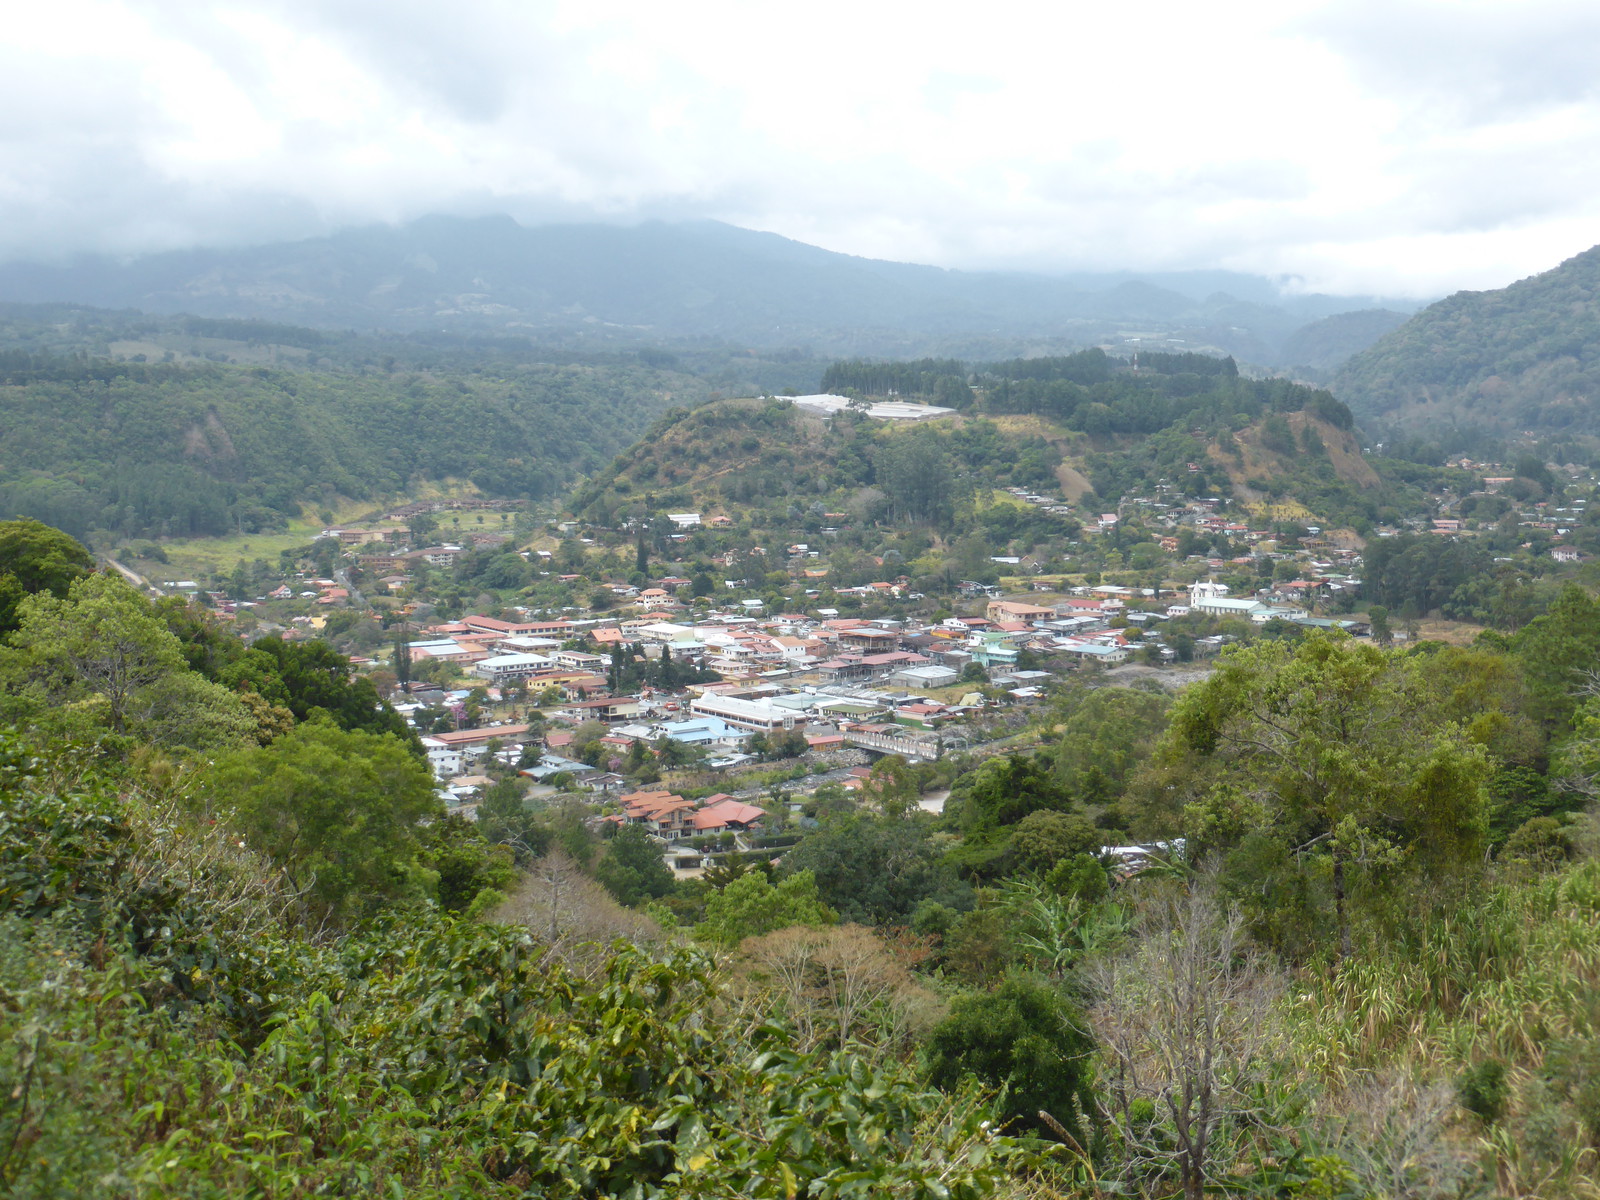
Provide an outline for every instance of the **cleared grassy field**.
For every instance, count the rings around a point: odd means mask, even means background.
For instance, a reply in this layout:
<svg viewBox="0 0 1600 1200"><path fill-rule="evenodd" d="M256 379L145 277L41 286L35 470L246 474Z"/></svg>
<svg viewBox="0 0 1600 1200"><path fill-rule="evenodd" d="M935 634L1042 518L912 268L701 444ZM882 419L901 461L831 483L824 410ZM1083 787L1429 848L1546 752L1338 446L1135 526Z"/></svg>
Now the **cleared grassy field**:
<svg viewBox="0 0 1600 1200"><path fill-rule="evenodd" d="M290 523L289 530L281 533L240 535L236 537L167 542L162 545L169 559L167 564L152 564L151 569L158 574L170 572L163 577L191 579L213 572L232 572L240 559L250 561L259 558L275 564L281 552L306 545L324 526L301 520Z"/></svg>
<svg viewBox="0 0 1600 1200"><path fill-rule="evenodd" d="M259 557L274 564L281 552L306 545L327 526L316 512L290 521L287 530L280 532L251 534L228 537L169 541L162 544L170 562L166 565L152 563L152 577L171 579L189 578L215 571L232 572L241 558L249 562ZM458 480L446 480L418 491L410 500L435 500L476 496L478 491L469 484ZM353 525L378 506L371 499L345 501L331 511L333 527ZM467 530L465 521L458 529L451 521L451 513L441 514L439 539L448 539ZM375 522L374 528L391 528L389 523ZM396 506L406 503L406 498L388 502Z"/></svg>

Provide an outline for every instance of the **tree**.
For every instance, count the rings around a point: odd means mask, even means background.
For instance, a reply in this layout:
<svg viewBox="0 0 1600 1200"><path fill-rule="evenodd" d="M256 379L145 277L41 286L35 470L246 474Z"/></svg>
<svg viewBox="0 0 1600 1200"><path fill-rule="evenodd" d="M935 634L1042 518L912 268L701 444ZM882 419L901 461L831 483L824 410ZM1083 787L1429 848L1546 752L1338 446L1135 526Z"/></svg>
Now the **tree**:
<svg viewBox="0 0 1600 1200"><path fill-rule="evenodd" d="M1122 1144L1133 1190L1150 1169L1161 1173L1175 1165L1186 1200L1201 1200L1207 1182L1217 1180L1224 1168L1215 1162L1214 1136L1242 1119L1260 1120L1258 1084L1265 1078L1267 1053L1277 1036L1274 1021L1280 981L1248 948L1238 913L1217 910L1214 890L1202 886L1156 907L1152 924L1125 955L1100 961L1092 983L1097 999L1090 1016L1108 1066L1103 1082L1109 1101L1105 1108Z"/></svg>
<svg viewBox="0 0 1600 1200"><path fill-rule="evenodd" d="M964 783L966 794L960 809L961 825L969 832L1014 825L1030 813L1041 809L1064 811L1072 807L1072 800L1053 776L1048 759L1042 753L1031 756L1013 753L1001 758L988 759Z"/></svg>
<svg viewBox="0 0 1600 1200"><path fill-rule="evenodd" d="M554 847L531 864L505 903L493 913L495 919L525 925L542 944L544 955L571 962L596 957L598 947L606 947L619 936L641 946L659 937L659 929L647 915L622 907L604 887L582 871L576 862L560 847Z"/></svg>
<svg viewBox="0 0 1600 1200"><path fill-rule="evenodd" d="M259 651L270 663L283 688L283 701L301 722L309 719L316 708L326 712L339 727L351 731L391 734L411 747L420 758L422 749L413 731L392 707L381 699L369 679L355 675L348 659L323 641L287 642L277 637L264 637L252 644L251 651ZM268 699L278 703L276 695L262 692ZM423 672L415 669L414 674L420 679Z"/></svg>
<svg viewBox="0 0 1600 1200"><path fill-rule="evenodd" d="M64 600L72 584L94 571L94 559L81 544L66 533L32 518L0 522L0 639L18 626L18 607L25 596L45 592Z"/></svg>
<svg viewBox="0 0 1600 1200"><path fill-rule="evenodd" d="M740 943L741 978L764 1012L776 1006L794 1028L802 1050L824 1045L866 1044L883 1051L913 1033L918 1017L936 1003L908 968L906 956L874 932L858 925L811 927L796 924Z"/></svg>
<svg viewBox="0 0 1600 1200"><path fill-rule="evenodd" d="M345 731L325 717L300 726L268 747L243 751L222 758L202 777L217 809L234 808L247 840L276 863L315 917L349 921L394 904L421 899L433 892L435 880L420 860L420 823L443 815L428 770L397 738L360 731Z"/></svg>
<svg viewBox="0 0 1600 1200"><path fill-rule="evenodd" d="M596 870L596 877L619 902L631 907L650 899L658 899L670 892L674 885L673 875L665 863L660 849L639 825L625 825L613 836L603 857Z"/></svg>
<svg viewBox="0 0 1600 1200"><path fill-rule="evenodd" d="M949 516L956 493L952 465L938 436L926 430L917 430L895 436L878 450L876 465L878 481L893 503L896 516L902 519L933 523Z"/></svg>
<svg viewBox="0 0 1600 1200"><path fill-rule="evenodd" d="M917 778L903 757L898 755L887 755L874 764L860 792L863 801L875 805L886 817L900 818L917 809L921 793Z"/></svg>
<svg viewBox="0 0 1600 1200"><path fill-rule="evenodd" d="M12 639L14 648L0 656L0 679L9 685L13 715L44 721L68 732L73 725L101 726L115 735L165 746L217 749L252 739L256 727L249 708L236 696L190 670L177 638L143 598L115 575L92 574L71 582L64 600L45 590L26 598L18 608L19 626Z"/></svg>
<svg viewBox="0 0 1600 1200"><path fill-rule="evenodd" d="M1389 619L1389 610L1381 605L1372 605L1368 611L1368 617L1371 635L1374 641L1381 646L1388 647L1393 641L1393 634Z"/></svg>
<svg viewBox="0 0 1600 1200"><path fill-rule="evenodd" d="M187 669L176 639L129 586L113 576L99 574L72 583L64 600L46 592L26 600L19 610L21 629L14 640L24 656L29 675L42 685L51 701L61 703L90 692L106 702L108 723L114 733L125 733L136 696L169 675Z"/></svg>
<svg viewBox="0 0 1600 1200"><path fill-rule="evenodd" d="M409 535L413 548L427 545L437 532L439 525L437 517L430 511L422 511L412 515L408 520Z"/></svg>
<svg viewBox="0 0 1600 1200"><path fill-rule="evenodd" d="M410 682L411 678L412 655L408 638L403 626L396 633L394 642L393 661L397 684L404 685Z"/></svg>
<svg viewBox="0 0 1600 1200"><path fill-rule="evenodd" d="M436 876L436 897L441 911L475 914L504 901L504 891L519 878L511 848L486 841L478 822L470 821L460 814L453 813L422 827L422 859Z"/></svg>
<svg viewBox="0 0 1600 1200"><path fill-rule="evenodd" d="M1146 759L1166 727L1170 702L1164 693L1125 688L1075 688L1068 692L1052 714L1059 736L1053 751L1055 778L1067 794L1082 803L1106 804L1123 794L1129 776Z"/></svg>
<svg viewBox="0 0 1600 1200"><path fill-rule="evenodd" d="M838 916L819 898L815 877L807 870L786 877L774 886L764 872L751 870L744 873L707 899L704 919L695 929L695 938L726 947L736 946L746 938L759 936L797 925L816 929L835 924Z"/></svg>
<svg viewBox="0 0 1600 1200"><path fill-rule="evenodd" d="M1082 1015L1061 992L1038 978L1014 973L991 992L961 997L953 1003L951 1014L932 1031L926 1046L931 1082L948 1090L970 1075L991 1087L1004 1088L1006 1118L1043 1132L1052 1130L1045 1113L1083 1149L1088 1145L1084 1127L1094 1112L1092 1061L1094 1043Z"/></svg>
<svg viewBox="0 0 1600 1200"><path fill-rule="evenodd" d="M1433 713L1416 663L1340 635L1313 632L1296 645L1266 643L1229 649L1212 675L1187 690L1177 704L1163 750L1168 757L1191 755L1203 769L1198 782L1212 784L1211 799L1244 791L1259 799L1274 835L1301 860L1326 861L1330 869L1340 956L1352 951L1348 901L1352 868L1377 869L1421 861L1442 869L1475 860L1486 836L1489 756L1456 726ZM1191 805L1190 821L1203 819L1207 800Z"/></svg>
<svg viewBox="0 0 1600 1200"><path fill-rule="evenodd" d="M1547 613L1524 626L1511 640L1512 654L1522 663L1530 695L1530 713L1551 729L1560 728L1573 716L1584 671L1600 660L1600 603L1574 584L1565 587Z"/></svg>
<svg viewBox="0 0 1600 1200"><path fill-rule="evenodd" d="M931 839L924 820L881 818L862 813L835 820L808 836L784 857L782 870L786 875L810 870L816 879L819 896L845 920L872 925L907 922L921 901L932 898L962 911L972 907L971 889L959 880Z"/></svg>
<svg viewBox="0 0 1600 1200"><path fill-rule="evenodd" d="M527 807L525 783L521 777L511 776L492 785L484 794L477 808L477 826L483 837L493 843L508 845L512 849L519 865L545 854L550 841L549 831Z"/></svg>
<svg viewBox="0 0 1600 1200"><path fill-rule="evenodd" d="M1085 853L1097 851L1101 843L1101 833L1088 818L1080 814L1069 814L1047 810L1038 810L1025 817L1015 826L1010 843L1011 852L1020 870L1047 872L1061 860Z"/></svg>

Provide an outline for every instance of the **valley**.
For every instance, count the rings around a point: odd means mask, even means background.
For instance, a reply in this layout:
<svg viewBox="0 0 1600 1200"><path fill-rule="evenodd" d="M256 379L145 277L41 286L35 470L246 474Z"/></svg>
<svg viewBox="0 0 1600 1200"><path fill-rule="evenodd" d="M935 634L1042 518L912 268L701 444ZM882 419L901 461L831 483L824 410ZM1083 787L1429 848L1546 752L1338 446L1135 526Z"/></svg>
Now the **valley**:
<svg viewBox="0 0 1600 1200"><path fill-rule="evenodd" d="M428 280L341 294L343 330L252 318L16 303L0 313L0 900L5 1070L31 1080L0 1106L28 1160L0 1159L0 1178L35 1188L125 1176L131 1194L186 1194L187 1181L286 1196L380 1181L394 1194L763 1196L1174 1197L1205 1179L1262 1194L1588 1196L1597 1152L1592 1100L1600 715L1581 672L1600 655L1600 438L1570 365L1511 329L1484 339L1529 367L1473 366L1458 344L1521 296L1451 298L1409 320L1352 313L1281 335L1308 367L1273 371L1187 339L1189 310L1139 342L1051 316L1047 333L843 336L819 323L798 343L738 345L770 312L751 293L698 306L712 333L508 323L493 289L423 331L444 259ZM1219 1015L1199 1059L1156 1051L1191 1036L1187 1002ZM1177 1128L1207 1121L1203 1160L1175 1157ZM908 275L857 260L884 305ZM192 277L166 262L167 278L161 308L193 299ZM763 242L796 272L840 265ZM262 294L236 258L224 299ZM634 324L660 318L644 267ZM1427 371L1469 389L1405 388ZM308 288L327 267L302 261L289 276ZM512 315L554 311L529 288ZM1370 1149L1424 1146L1398 1167Z"/></svg>

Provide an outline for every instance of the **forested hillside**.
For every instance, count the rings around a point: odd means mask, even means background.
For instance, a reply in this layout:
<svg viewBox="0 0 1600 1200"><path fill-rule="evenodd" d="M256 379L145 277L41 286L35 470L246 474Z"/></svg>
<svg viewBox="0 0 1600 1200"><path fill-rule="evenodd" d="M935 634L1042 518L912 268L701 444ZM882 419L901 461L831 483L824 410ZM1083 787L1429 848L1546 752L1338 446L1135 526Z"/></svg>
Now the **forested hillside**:
<svg viewBox="0 0 1600 1200"><path fill-rule="evenodd" d="M1293 368L1309 368L1319 380L1371 345L1379 338L1404 324L1410 314L1387 309L1369 309L1332 315L1303 326L1285 339L1281 352L1281 360Z"/></svg>
<svg viewBox="0 0 1600 1200"><path fill-rule="evenodd" d="M602 524L680 509L705 509L709 515L735 513L754 524L787 527L791 511L820 529L828 504L841 504L853 518L949 523L957 504L979 485L1052 486L1060 454L1038 436L1010 435L986 420L945 420L910 428L889 426L847 413L830 422L780 399L720 401L692 411L669 414L642 440L574 494L572 510Z"/></svg>
<svg viewBox="0 0 1600 1200"><path fill-rule="evenodd" d="M0 513L36 516L79 535L98 528L123 535L196 536L275 529L306 507L393 496L451 477L491 495L533 500L555 496L629 444L664 408L703 397L699 381L639 363L598 366L478 365L469 370L307 370L198 363L142 363L14 351L0 354Z"/></svg>
<svg viewBox="0 0 1600 1200"><path fill-rule="evenodd" d="M903 427L847 412L827 421L777 400L726 402L665 418L648 436L575 494L572 510L601 523L688 508L731 515L774 529L793 527L809 507L814 528L829 524L825 512L873 521L948 524L958 509L977 522L1015 520L1018 513L984 509L984 499L996 486L1065 491L1070 480L1082 480L1073 498L1093 513L1133 495L1228 496L1250 501L1293 500L1335 525L1370 525L1386 510L1415 501L1414 490L1400 480L1385 482L1362 457L1349 411L1327 393L1279 380L1243 380L1232 360L1196 354L1141 354L1135 363L1092 350L1072 355L970 365L954 360L838 361L823 374L824 388L849 396L923 399L957 409L957 415Z"/></svg>
<svg viewBox="0 0 1600 1200"><path fill-rule="evenodd" d="M1563 434L1600 435L1600 246L1571 258L1556 268L1495 291L1460 293L1434 304L1345 364L1332 381L1331 389L1363 419L1379 418L1416 431L1431 426L1469 426L1497 432L1528 431L1541 435Z"/></svg>
<svg viewBox="0 0 1600 1200"><path fill-rule="evenodd" d="M404 331L311 328L258 318L225 318L107 309L72 303L42 304L0 303L0 349L142 362L213 363L336 372L494 373L551 365L604 369L644 367L696 375L732 395L787 388L813 389L827 360L793 348L752 349L749 345L701 338L663 344L663 339L640 336L629 342L625 339L564 339L531 336L523 329L488 330L431 328Z"/></svg>

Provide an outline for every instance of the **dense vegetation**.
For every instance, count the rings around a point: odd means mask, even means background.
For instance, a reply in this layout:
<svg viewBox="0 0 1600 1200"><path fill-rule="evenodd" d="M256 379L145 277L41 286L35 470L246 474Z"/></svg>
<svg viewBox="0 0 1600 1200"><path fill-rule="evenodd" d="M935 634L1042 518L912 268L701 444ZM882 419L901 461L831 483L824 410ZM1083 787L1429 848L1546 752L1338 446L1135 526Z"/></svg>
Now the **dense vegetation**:
<svg viewBox="0 0 1600 1200"><path fill-rule="evenodd" d="M1309 369L1314 378L1322 379L1383 336L1406 322L1409 314L1386 309L1368 309L1332 315L1304 326L1284 340L1281 360L1299 370Z"/></svg>
<svg viewBox="0 0 1600 1200"><path fill-rule="evenodd" d="M1596 358L1600 319L1596 298L1600 282L1600 247L1571 258L1556 268L1495 291L1460 293L1434 304L1345 364L1333 380L1332 390L1365 420L1383 418L1410 428L1464 426L1499 432L1530 431L1539 434L1600 434L1600 361Z"/></svg>
<svg viewBox="0 0 1600 1200"><path fill-rule="evenodd" d="M446 479L461 479L492 495L531 499L550 498L621 449L669 402L698 396L694 381L645 367L527 367L467 373L312 372L216 365L149 364L9 351L0 357L0 436L9 450L0 480L0 512L38 517L80 535L97 528L124 535L214 535L279 528L304 505L393 496Z"/></svg>

